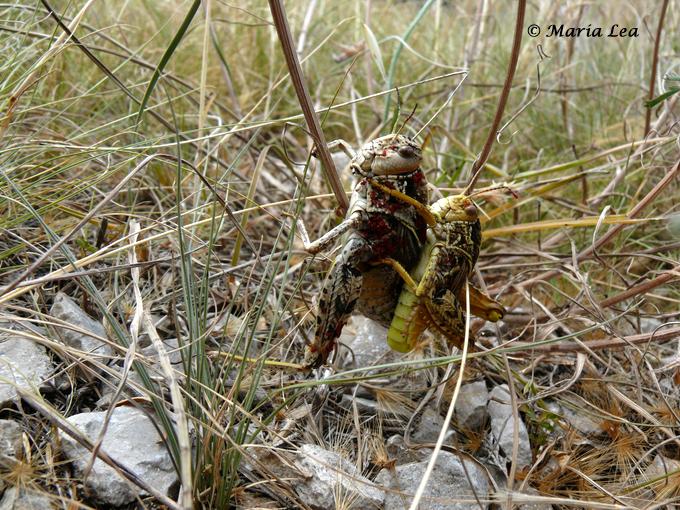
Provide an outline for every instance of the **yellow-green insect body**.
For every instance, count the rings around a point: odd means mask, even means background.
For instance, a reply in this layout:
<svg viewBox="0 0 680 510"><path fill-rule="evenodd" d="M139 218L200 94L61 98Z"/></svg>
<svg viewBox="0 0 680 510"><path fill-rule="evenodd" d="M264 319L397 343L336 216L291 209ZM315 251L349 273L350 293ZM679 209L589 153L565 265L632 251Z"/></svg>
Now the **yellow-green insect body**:
<svg viewBox="0 0 680 510"><path fill-rule="evenodd" d="M423 248L419 262L409 275L403 275L408 282L403 287L388 333L387 343L396 351L407 352L414 349L426 328L444 337L451 343L461 347L465 332L465 283L470 277L478 257L481 240L481 227L476 206L466 195L456 195L441 199L428 208L436 221L428 230L426 243ZM503 317L505 309L498 303L470 285L470 308L472 313L488 320L496 321Z"/></svg>

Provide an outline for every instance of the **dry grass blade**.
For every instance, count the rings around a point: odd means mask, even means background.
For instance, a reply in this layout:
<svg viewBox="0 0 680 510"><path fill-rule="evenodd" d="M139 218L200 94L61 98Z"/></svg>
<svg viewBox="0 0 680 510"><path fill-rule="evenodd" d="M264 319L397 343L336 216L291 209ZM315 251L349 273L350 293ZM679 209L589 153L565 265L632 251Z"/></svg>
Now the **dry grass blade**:
<svg viewBox="0 0 680 510"><path fill-rule="evenodd" d="M653 279L631 287L625 291L610 297L600 302L600 306L605 307L610 307L630 298L643 295L658 287L676 279L680 279L680 265L677 265L663 274Z"/></svg>
<svg viewBox="0 0 680 510"><path fill-rule="evenodd" d="M437 461L437 457L442 448L448 429L448 425L452 420L455 407L463 381L470 343L470 296L469 283L466 278L465 284L466 320L464 338L460 368L453 394L442 426L435 445L430 455L426 470L421 479L417 490L409 507L409 510L417 510Z"/></svg>
<svg viewBox="0 0 680 510"><path fill-rule="evenodd" d="M545 343L538 345L532 343L520 342L514 342L512 345L512 351L537 351L557 353L585 352L606 349L621 349L635 345L654 342L659 343L680 339L680 328L672 328L650 333L645 333L638 335L632 335L621 338L610 338L599 340L591 340L579 343L573 342L557 342Z"/></svg>
<svg viewBox="0 0 680 510"><path fill-rule="evenodd" d="M661 34L663 29L668 4L668 0L663 0L663 1L655 38L650 76L648 97L648 101L652 101L654 97L659 54ZM651 120L652 108L648 107L646 111L645 118L644 136L649 135Z"/></svg>
<svg viewBox="0 0 680 510"><path fill-rule="evenodd" d="M179 502L183 510L193 509L192 492L193 486L192 469L191 442L187 416L183 398L178 380L172 367L166 350L156 330L149 312L145 308L143 319L144 328L151 340L159 356L159 360L169 388L174 411L180 455L179 464L179 477L181 485L179 498Z"/></svg>
<svg viewBox="0 0 680 510"><path fill-rule="evenodd" d="M121 180L108 194L103 200L99 201L69 233L63 236L41 255L12 282L2 289L2 294L7 295L36 270L61 247L70 240L93 218L99 213L101 209L118 195L118 194L137 173L155 159L160 158L165 159L169 158L174 159L172 156L164 155L152 155L147 157Z"/></svg>
<svg viewBox="0 0 680 510"><path fill-rule="evenodd" d="M647 207L653 202L656 198L676 177L680 169L680 161L679 159L672 169L668 171L664 177L625 215L630 219L634 219ZM600 248L606 245L616 237L626 225L624 222L616 225L608 231L599 239L584 250L579 253L576 258L579 262L590 256ZM524 287L529 287L540 281L546 280L559 273L555 271L548 271L526 281L521 284Z"/></svg>
<svg viewBox="0 0 680 510"><path fill-rule="evenodd" d="M167 48L154 72L140 104L136 120L136 124L140 123L143 113L145 112L146 106L157 83L161 76L165 67L175 52L188 29L197 11L201 4L201 0L195 0L192 4L180 27Z"/></svg>
<svg viewBox="0 0 680 510"><path fill-rule="evenodd" d="M283 4L281 0L269 0L270 9L293 84L310 133L315 143L326 176L343 214L349 208L349 203L341 182L338 175L317 116L304 78L299 60L295 47Z"/></svg>
<svg viewBox="0 0 680 510"><path fill-rule="evenodd" d="M84 480L93 487L99 459L86 479L53 435L76 414L95 412L102 418L120 398L146 406L172 462L172 502L151 494L142 504L167 508L311 508L320 503L303 495L296 454L303 444L322 445L352 464L354 481L385 489L385 507L406 507L429 475L420 503L514 506L534 503L572 508L659 508L678 496L680 343L680 220L675 51L668 27L680 26L680 12L671 1L624 0L616 13L586 2L393 1L389 2L220 1L64 2L2 3L0 89L0 379L8 382L4 352L25 344L45 355L45 375L1 411L23 433L22 451L0 481L11 490L32 490L66 506L99 506L99 495L79 490ZM426 333L410 353L390 352L382 329L358 316L351 319L338 341L337 373L314 381L300 364L314 328L316 303L334 254L311 258L283 218L294 217L314 232L328 232L335 195L350 181L329 171L325 139L367 141L392 125L423 139L423 171L442 194L459 193L467 183L480 212L483 242L473 275L475 287L504 306L506 315L495 326L468 314L468 357L448 350L444 339ZM323 508L361 506L352 493L329 486ZM552 22L569 27L602 27L603 35L548 36ZM94 329L61 316L58 292L69 297ZM464 402L476 388L482 393L479 424L464 418ZM536 100L536 42L553 58L540 64L540 98ZM611 24L640 30L637 37L606 37ZM475 482L498 468L504 475L483 488ZM540 24L540 39L520 38L531 22ZM446 473L458 453L466 472ZM85 339L110 347L106 355L84 345ZM93 432L87 444L96 453L103 433ZM307 156L314 144L324 160L310 163ZM510 385L510 397L498 397L497 385ZM475 197L483 182L498 191ZM80 448L83 465L99 457ZM390 100L397 84L403 110ZM498 422L517 425L500 436ZM102 453L118 458L105 440ZM423 479L429 456L435 467ZM500 192L504 182L518 195ZM404 120L415 103L419 113ZM20 361L35 359L16 350Z"/></svg>
<svg viewBox="0 0 680 510"><path fill-rule="evenodd" d="M176 462L179 466L180 491L179 496L179 504L183 510L189 510L193 508L192 490L193 485L192 470L191 443L186 411L180 387L170 362L168 354L159 336L143 300L140 288L140 269L137 265L137 249L133 246L137 245L140 225L137 221L130 221L130 243L132 247L129 253L133 289L135 300L135 309L133 319L130 326L132 339L131 346L126 354L126 359L124 374L121 380L121 387L127 375L128 362L127 358L134 356L137 340L141 327L146 331L158 355L161 368L165 376L169 390L174 412L174 420L177 430L177 440L179 447L180 457ZM101 433L102 440L105 428L104 426ZM116 396L112 401L118 400Z"/></svg>
<svg viewBox="0 0 680 510"><path fill-rule="evenodd" d="M563 219L547 220L514 225L492 229L485 229L482 234L484 239L496 237L507 236L520 233L524 233L563 228L575 228L592 227L599 223L603 225L629 225L638 224L651 221L647 219L638 219L630 218L625 215L612 215L604 218L596 217L588 217L572 220Z"/></svg>

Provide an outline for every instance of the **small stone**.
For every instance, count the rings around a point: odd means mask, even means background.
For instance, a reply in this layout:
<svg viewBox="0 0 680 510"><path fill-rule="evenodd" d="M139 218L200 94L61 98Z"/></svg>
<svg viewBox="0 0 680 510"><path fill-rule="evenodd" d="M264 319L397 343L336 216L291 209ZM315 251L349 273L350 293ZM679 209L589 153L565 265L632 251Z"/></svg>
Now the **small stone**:
<svg viewBox="0 0 680 510"><path fill-rule="evenodd" d="M475 497L484 500L488 498L490 485L489 477L478 464L470 460L461 460L458 456L442 450L438 455L437 460L418 508L422 510L465 510L473 508L480 508ZM384 469L378 474L375 483L385 488L385 509L408 508L426 470L428 461L423 461L397 466L394 470Z"/></svg>
<svg viewBox="0 0 680 510"><path fill-rule="evenodd" d="M3 458L16 458L17 454L21 451L22 445L22 429L19 423L12 420L0 420L0 466L3 466Z"/></svg>
<svg viewBox="0 0 680 510"><path fill-rule="evenodd" d="M442 428L444 425L444 418L437 412L435 410L428 407L423 412L414 431L411 435L411 439L421 443L435 442L437 441ZM454 432L449 429L446 436L449 436Z"/></svg>
<svg viewBox="0 0 680 510"><path fill-rule="evenodd" d="M672 473L667 480L661 480L657 483L666 486L669 484L677 484L680 480L680 476L678 473L680 470L680 461L669 458L659 454L657 454L653 461L648 465L644 473L645 480L655 479Z"/></svg>
<svg viewBox="0 0 680 510"><path fill-rule="evenodd" d="M142 395L135 387L143 387L143 383L141 378L135 370L131 368L128 372L126 380L122 390L117 396L116 402L114 401L120 381L119 377L108 373L105 375L106 379L101 386L101 396L95 405L101 409L107 409L112 406L114 406L119 402ZM114 365L112 371L122 376L124 368ZM158 380L159 377L149 374L152 379Z"/></svg>
<svg viewBox="0 0 680 510"><path fill-rule="evenodd" d="M454 412L459 424L464 427L473 430L481 428L487 420L488 416L487 405L489 401L489 393L484 380L480 380L462 386L455 406Z"/></svg>
<svg viewBox="0 0 680 510"><path fill-rule="evenodd" d="M33 341L20 336L1 334L0 339L0 408L7 406L18 399L17 388L27 391L38 391L45 388L53 369L53 365L51 359L43 346Z"/></svg>
<svg viewBox="0 0 680 510"><path fill-rule="evenodd" d="M342 367L346 369L357 367L366 367L393 362L397 360L397 353L391 349L387 343L387 329L374 320L359 316L353 316L345 327L338 341L349 346L351 352L344 350L346 354L342 361Z"/></svg>
<svg viewBox="0 0 680 510"><path fill-rule="evenodd" d="M156 428L150 418L143 411L130 407L118 407L113 410L101 447L103 451L135 473L140 478L160 492L172 497L171 492L177 487L178 479L172 461ZM141 489L126 480L111 467L100 459L96 459L84 485L94 499L104 504L118 506L130 503L139 495L145 495ZM80 413L69 417L68 421L93 442L97 440L104 423L106 412ZM88 465L92 454L69 436L60 431L60 435L65 456L72 461L77 474L81 476Z"/></svg>
<svg viewBox="0 0 680 510"><path fill-rule="evenodd" d="M394 434L387 439L385 443L385 450L390 460L396 461L396 465L408 464L424 460L424 454L425 450L418 448L415 449L407 446L402 435Z"/></svg>
<svg viewBox="0 0 680 510"><path fill-rule="evenodd" d="M312 508L320 510L335 508L369 509L382 507L384 496L382 491L375 487L371 481L361 475L360 471L350 462L337 453L312 444L305 444L300 447L294 464L307 477L294 484L295 491L303 502Z"/></svg>
<svg viewBox="0 0 680 510"><path fill-rule="evenodd" d="M508 460L512 460L514 428L516 424L513 415L508 386L504 384L496 387L492 390L488 404L488 409L490 417L492 434L496 442L500 447ZM531 447L526 426L520 418L517 424L519 428L518 430L519 440L517 456L517 465L518 469L531 465L532 461Z"/></svg>
<svg viewBox="0 0 680 510"><path fill-rule="evenodd" d="M58 500L53 500L48 494L25 488L20 490L15 487L10 487L5 491L4 495L0 501L0 510L48 510L62 507L57 505Z"/></svg>
<svg viewBox="0 0 680 510"><path fill-rule="evenodd" d="M169 360L174 369L183 373L182 357L177 338L162 339L162 343ZM143 348L141 351L144 356L158 365L160 371L159 354L155 345L152 343L147 347ZM179 372L176 376L180 376Z"/></svg>
<svg viewBox="0 0 680 510"><path fill-rule="evenodd" d="M114 355L112 347L97 337L106 339L107 335L103 325L89 316L66 294L59 292L55 297L54 302L49 313L54 317L74 327L72 328L55 326L61 339L69 346L89 354L94 354L104 358L101 362L105 362Z"/></svg>
<svg viewBox="0 0 680 510"><path fill-rule="evenodd" d="M561 405L560 409L562 417L577 431L585 435L597 435L603 432L603 430L598 422L589 415L582 411L582 412L575 410L569 405Z"/></svg>

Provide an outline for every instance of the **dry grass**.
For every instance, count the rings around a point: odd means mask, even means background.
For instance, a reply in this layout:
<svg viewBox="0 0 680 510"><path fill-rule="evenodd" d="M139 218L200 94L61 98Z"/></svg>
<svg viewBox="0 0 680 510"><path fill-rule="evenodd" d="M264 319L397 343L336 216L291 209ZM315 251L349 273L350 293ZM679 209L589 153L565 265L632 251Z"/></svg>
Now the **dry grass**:
<svg viewBox="0 0 680 510"><path fill-rule="evenodd" d="M409 417L437 396L447 405L458 377L513 385L517 413L529 426L536 464L529 470L515 471L510 489L535 488L558 508L663 507L679 500L677 474L649 471L657 455L680 459L679 338L680 334L678 94L652 110L650 132L645 138L645 109L661 4L638 1L595 4L540 2L528 4L525 23L638 26L639 38L524 38L502 122L527 106L500 134L476 186L509 181L520 198L485 206L487 234L475 278L510 310L500 329L485 327L492 339L478 335L481 351L469 356L464 373L445 374L447 365L459 366L460 356L443 354L431 343L379 370L363 367L334 374L321 385L284 365L299 363L312 330L315 300L332 255L309 259L289 231L290 217L302 217L314 236L332 227L336 205L317 163L309 158L311 145L266 2L203 2L180 45L172 42L192 3L135 1L125 2L54 2L55 11L77 36L81 46L67 39L41 3L22 2L0 5L0 105L0 286L0 320L44 327L30 337L52 349L61 381L46 396L0 412L0 417L20 417L28 432L21 464L0 476L6 483L40 487L66 504L88 504L67 465L55 460L51 437L66 416L94 407L105 383L115 386L125 360L140 376L137 397L153 407L190 492L196 506L223 508L261 496L282 506L299 504L289 482L241 462L252 442L291 451L304 441L334 446L370 476L393 461L385 439L410 427ZM418 1L286 2L291 29L326 139L344 138L356 146L400 123L418 106L406 129L412 134L431 121L421 135L428 178L445 193L465 186L489 132L508 67L515 9L511 2L432 2L401 49L399 41L423 5ZM58 344L47 311L57 291L64 291L105 324L119 356L108 365ZM141 331L157 340L178 339L187 378L172 377L138 352L129 357L134 315L145 317ZM669 1L657 56L658 78L678 64L679 3ZM381 411L375 415L339 404L343 393L376 399ZM457 447L473 453L484 447L484 431L460 431ZM170 58L137 123L140 106L157 63L170 48ZM567 425L565 408L589 416L597 430L586 434ZM469 74L449 105L444 104L462 76L428 80L469 67ZM351 177L338 169L346 190ZM252 356L250 362L224 353Z"/></svg>

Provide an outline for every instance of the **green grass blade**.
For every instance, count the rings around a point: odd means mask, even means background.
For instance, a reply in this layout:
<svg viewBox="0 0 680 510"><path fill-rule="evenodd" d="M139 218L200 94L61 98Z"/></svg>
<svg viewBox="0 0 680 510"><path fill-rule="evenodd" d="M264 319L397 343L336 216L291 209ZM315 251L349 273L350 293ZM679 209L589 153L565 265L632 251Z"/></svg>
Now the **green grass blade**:
<svg viewBox="0 0 680 510"><path fill-rule="evenodd" d="M673 88L651 100L643 102L646 108L653 108L674 95L680 91L680 87L673 87Z"/></svg>
<svg viewBox="0 0 680 510"><path fill-rule="evenodd" d="M193 4L184 19L179 29L173 38L170 44L164 53L151 79L141 102L136 121L136 125L138 125L144 112L147 103L165 67L176 50L185 34L197 11L201 4L201 0L194 0Z"/></svg>
<svg viewBox="0 0 680 510"><path fill-rule="evenodd" d="M396 69L399 58L405 42L409 39L413 31L434 2L434 0L427 0L418 12L405 31L393 55L388 71L385 89L388 90L393 87L394 79L396 73ZM383 119L383 124L386 124L388 120L391 104L391 96L389 93L386 97Z"/></svg>

